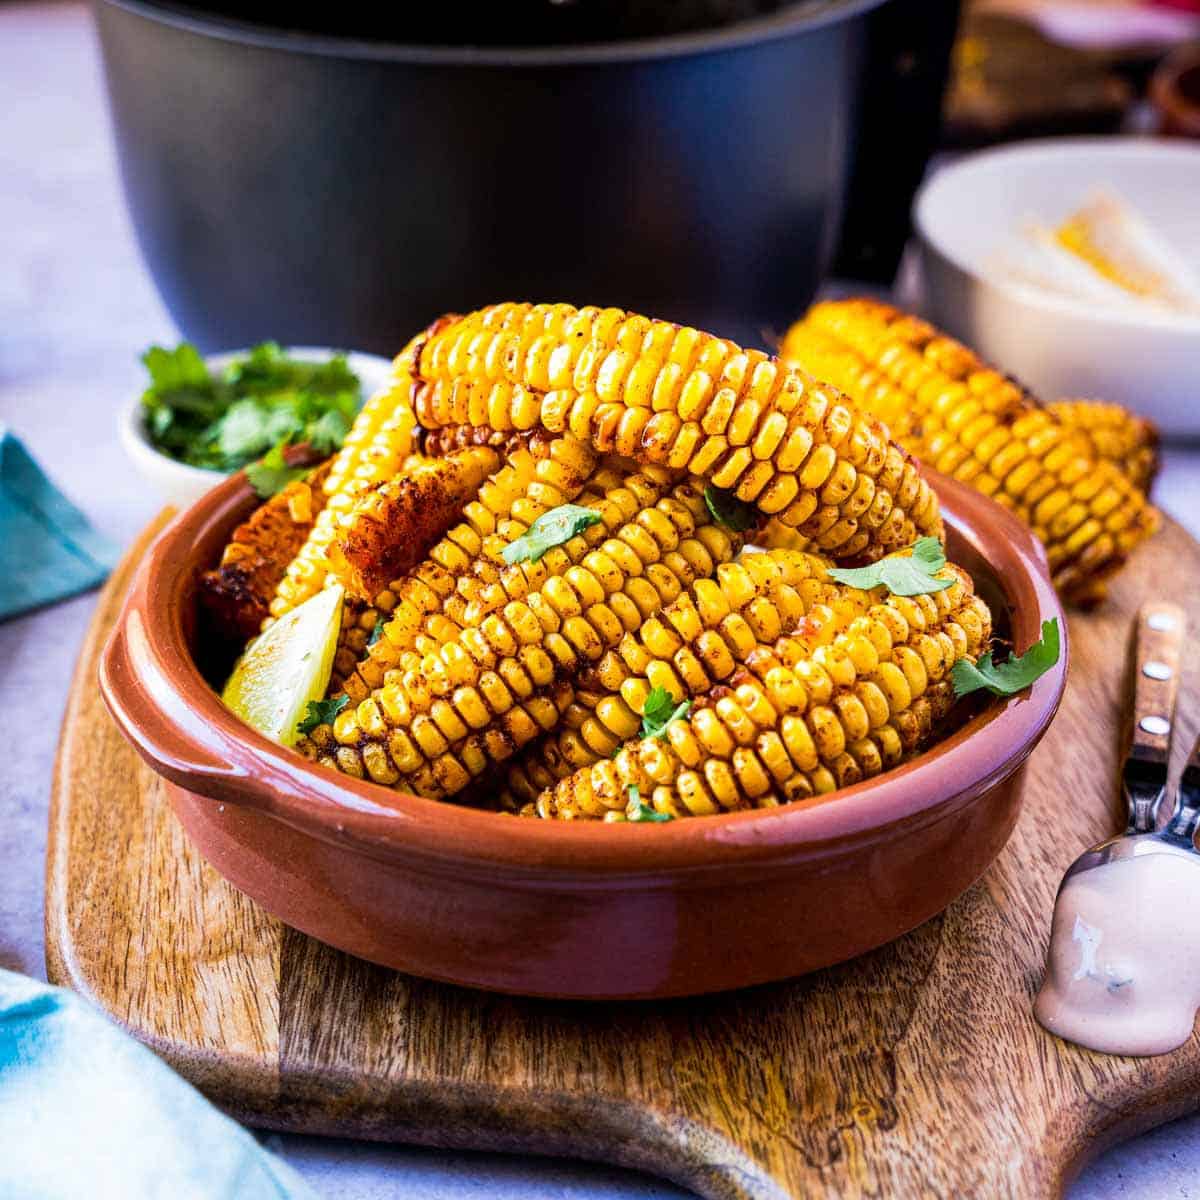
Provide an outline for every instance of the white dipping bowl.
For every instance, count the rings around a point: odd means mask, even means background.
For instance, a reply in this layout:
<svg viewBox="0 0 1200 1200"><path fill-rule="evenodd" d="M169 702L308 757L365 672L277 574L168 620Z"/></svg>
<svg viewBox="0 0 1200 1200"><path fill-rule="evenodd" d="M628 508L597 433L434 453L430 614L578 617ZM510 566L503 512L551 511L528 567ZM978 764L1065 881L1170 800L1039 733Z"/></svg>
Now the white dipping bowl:
<svg viewBox="0 0 1200 1200"><path fill-rule="evenodd" d="M1058 223L1102 188L1122 197L1195 268L1200 268L1200 148L1183 143L1140 139L1084 138L1037 140L970 155L937 172L919 191L914 208L931 319L999 368L1010 373L1044 399L1086 397L1115 401L1154 421L1166 435L1200 436L1200 319L1132 306L1116 311L1053 294L1005 277L998 261L1031 216L1050 226Z"/></svg>
<svg viewBox="0 0 1200 1200"><path fill-rule="evenodd" d="M228 476L228 472L199 468L179 461L157 449L151 441L144 422L144 411L138 394L119 413L118 430L123 447L138 473L167 503L181 509L189 506ZM349 366L359 378L363 396L367 398L386 385L391 375L392 361L379 356L351 352L346 355ZM328 359L339 351L313 347L295 347L285 350L289 356L302 361L320 361ZM248 350L224 352L206 357L205 362L212 371L219 371Z"/></svg>

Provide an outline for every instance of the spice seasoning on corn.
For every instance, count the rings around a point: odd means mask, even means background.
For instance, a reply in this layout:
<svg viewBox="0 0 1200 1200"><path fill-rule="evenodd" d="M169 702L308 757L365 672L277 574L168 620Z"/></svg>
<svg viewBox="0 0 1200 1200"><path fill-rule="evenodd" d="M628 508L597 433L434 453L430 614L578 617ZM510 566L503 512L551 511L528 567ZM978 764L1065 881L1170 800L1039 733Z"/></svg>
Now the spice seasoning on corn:
<svg viewBox="0 0 1200 1200"><path fill-rule="evenodd" d="M347 595L327 634L336 644L324 699L307 704L296 731L299 752L344 774L437 799L464 799L526 816L652 823L789 802L866 779L922 749L951 709L965 664L991 687L1037 675L1048 648L1019 667L990 663L991 616L966 573L945 561L937 500L917 461L891 438L880 416L913 439L917 406L897 395L886 414L777 361L710 335L612 309L504 303L433 323L397 357L392 388L369 401L337 456L309 483L290 488L261 509L226 553L230 563L253 562L254 619L278 617L331 587ZM272 556L260 542L278 528L281 546Z"/></svg>
<svg viewBox="0 0 1200 1200"><path fill-rule="evenodd" d="M1158 518L1134 480L1099 451L1093 436L1064 421L972 353L925 322L877 301L863 299L819 303L785 335L781 356L843 389L864 409L887 423L896 439L926 465L969 484L1016 512L1044 543L1055 581L1063 597L1075 602L1095 602L1107 578L1120 568L1134 548L1157 528Z"/></svg>

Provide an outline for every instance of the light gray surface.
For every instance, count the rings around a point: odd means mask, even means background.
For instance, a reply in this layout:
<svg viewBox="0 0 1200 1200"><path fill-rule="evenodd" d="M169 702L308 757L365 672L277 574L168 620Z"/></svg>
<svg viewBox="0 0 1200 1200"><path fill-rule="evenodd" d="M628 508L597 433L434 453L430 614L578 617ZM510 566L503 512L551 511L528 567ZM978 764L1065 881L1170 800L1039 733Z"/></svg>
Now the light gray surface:
<svg viewBox="0 0 1200 1200"><path fill-rule="evenodd" d="M144 271L122 206L104 113L96 50L85 8L75 4L0 5L0 418L17 432L55 480L110 536L127 543L158 507L124 462L115 434L116 406L139 386L138 352L154 339L171 340L175 333ZM0 626L0 707L9 728L0 775L0 965L42 976L42 876L48 789L62 708L76 653L95 599L84 597ZM579 1164L422 1150L291 1136L269 1140L329 1199L466 1197L590 1200L682 1196L678 1190L637 1174ZM1124 1197L1141 1200L1200 1195L1200 1117L1173 1124L1112 1151L1092 1166L1070 1192L1072 1200ZM1200 450L1170 451L1158 500L1200 534Z"/></svg>

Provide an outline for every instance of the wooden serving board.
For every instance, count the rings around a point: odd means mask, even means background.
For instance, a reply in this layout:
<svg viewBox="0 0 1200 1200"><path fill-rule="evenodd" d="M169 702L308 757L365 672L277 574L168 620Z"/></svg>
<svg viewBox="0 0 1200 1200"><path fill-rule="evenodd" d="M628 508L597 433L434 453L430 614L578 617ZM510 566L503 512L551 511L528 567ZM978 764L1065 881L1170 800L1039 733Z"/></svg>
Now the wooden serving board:
<svg viewBox="0 0 1200 1200"><path fill-rule="evenodd" d="M1115 784L1131 616L1149 594L1181 603L1191 618L1175 756L1180 762L1200 717L1200 547L1170 521L1121 577L1100 614L1071 617L1072 671L1063 708L1029 768L1023 814L1010 843L984 879L940 916L899 941L856 961L795 981L720 996L660 1003L592 1004L520 1000L429 983L357 961L285 927L223 881L189 846L154 777L121 739L96 694L96 659L150 530L107 585L83 650L65 718L53 793L46 903L48 974L93 999L230 1113L269 1128L453 1146L575 1155L648 1169L711 1197L1043 1197L1057 1194L1082 1161L1116 1140L1200 1105L1200 1040L1151 1061L1099 1056L1048 1037L1031 1018L1057 881L1080 849L1117 830L1123 815ZM780 913L780 921L820 921L821 913Z"/></svg>

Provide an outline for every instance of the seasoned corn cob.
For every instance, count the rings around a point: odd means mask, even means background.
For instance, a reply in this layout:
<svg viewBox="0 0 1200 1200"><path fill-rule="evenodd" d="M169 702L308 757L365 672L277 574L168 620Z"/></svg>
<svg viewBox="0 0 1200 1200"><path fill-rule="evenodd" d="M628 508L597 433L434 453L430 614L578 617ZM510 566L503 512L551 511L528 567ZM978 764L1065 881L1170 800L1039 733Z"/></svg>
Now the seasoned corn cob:
<svg viewBox="0 0 1200 1200"><path fill-rule="evenodd" d="M248 520L237 527L223 551L219 566L201 575L199 593L201 601L214 623L217 636L226 640L243 642L257 634L269 612L270 602L291 561L309 535L325 498L323 483L331 468L327 461L303 479L291 482L255 510Z"/></svg>
<svg viewBox="0 0 1200 1200"><path fill-rule="evenodd" d="M640 729L646 700L653 688L662 687L676 703L690 696L702 694L729 677L758 645L775 641L810 615L821 613L822 628L831 629L868 610L871 594L832 582L827 575L828 562L818 556L787 550L743 555L737 561L719 565L715 577L696 580L688 590L634 630L579 676L576 698L563 715L562 727L549 733L521 753L506 772L507 786L501 794L501 805L512 810L536 798L542 790L579 767L609 756Z"/></svg>
<svg viewBox="0 0 1200 1200"><path fill-rule="evenodd" d="M585 662L594 661L697 577L709 575L741 549L740 538L711 520L701 495L691 484L679 484L650 507L640 503L638 493L656 485L646 476L632 478L592 505L602 519L563 545L549 550L539 561L519 564L531 585L524 599L511 601L420 661L420 669L403 672L356 706L343 710L331 726L318 727L301 751L351 774L437 798L455 794L483 771L555 725L575 693L569 680Z"/></svg>
<svg viewBox="0 0 1200 1200"><path fill-rule="evenodd" d="M457 637L468 623L467 610L499 576L500 570L489 561L499 562L500 548L527 531L529 525L546 511L575 499L587 482L593 499L600 500L606 489L620 485L619 477L611 472L593 474L597 459L588 447L568 436L515 449L504 467L483 484L476 499L464 506L463 520L431 550L426 560L376 594L371 608L356 613L343 625L338 664L345 649L352 653L352 661L341 670L338 683L356 704L383 683L387 672L405 665L405 655L422 655ZM389 621L368 649L367 642L379 618ZM514 574L523 582L526 576L518 570Z"/></svg>
<svg viewBox="0 0 1200 1200"><path fill-rule="evenodd" d="M1028 524L1044 544L1055 581L1064 597L1073 601L1094 599L1099 585L1121 565L1135 546L1157 528L1157 514L1124 472L1098 456L1089 437L1069 428L1010 381L985 366L970 351L924 322L870 299L819 303L786 336L781 355L847 391L861 405L888 424L899 441L928 466L966 482L1010 508Z"/></svg>
<svg viewBox="0 0 1200 1200"><path fill-rule="evenodd" d="M528 813L549 819L621 818L635 786L643 803L674 818L773 805L833 790L878 773L926 740L934 720L950 706L949 673L955 661L977 657L990 638L990 614L965 573L950 567L958 575L957 600L941 608L934 596L916 597L909 614L925 624L915 635L898 597L890 597L822 644L812 647L813 628L752 652L743 667L696 702L686 717L671 722L663 739L632 739L612 758L584 767L542 792Z"/></svg>
<svg viewBox="0 0 1200 1200"><path fill-rule="evenodd" d="M1157 474L1159 463L1159 433L1153 422L1137 416L1117 404L1079 399L1069 399L1050 402L1046 408L1065 425L1085 435L1090 442L1097 457L1115 463L1142 492L1148 492Z"/></svg>
<svg viewBox="0 0 1200 1200"><path fill-rule="evenodd" d="M470 423L517 431L543 426L553 432L570 432L596 449L690 473L737 496L812 541L814 548L836 557L874 557L911 543L920 534L942 535L936 497L913 463L876 420L863 416L837 392L762 354L697 331L611 309L575 309L567 305L500 304L447 324L412 344L404 360L416 381L412 400L420 424L430 429Z"/></svg>
<svg viewBox="0 0 1200 1200"><path fill-rule="evenodd" d="M329 549L330 568L350 597L370 602L390 581L403 576L450 527L486 477L494 473L500 466L498 454L488 447L474 447L450 452L443 458L424 461L400 472L377 488L362 494L341 524Z"/></svg>
<svg viewBox="0 0 1200 1200"><path fill-rule="evenodd" d="M364 491L393 477L413 450L415 419L409 400L413 382L402 364L403 355L398 358L391 385L367 401L334 459L323 484L326 500L303 546L289 564L271 602L269 618L278 618L314 595L325 584L329 569L328 550L342 517L350 511L358 496Z"/></svg>

